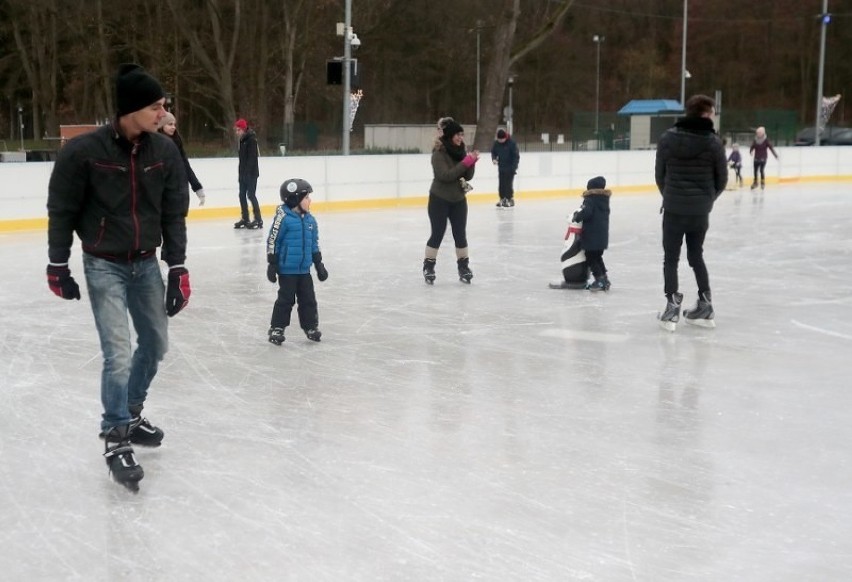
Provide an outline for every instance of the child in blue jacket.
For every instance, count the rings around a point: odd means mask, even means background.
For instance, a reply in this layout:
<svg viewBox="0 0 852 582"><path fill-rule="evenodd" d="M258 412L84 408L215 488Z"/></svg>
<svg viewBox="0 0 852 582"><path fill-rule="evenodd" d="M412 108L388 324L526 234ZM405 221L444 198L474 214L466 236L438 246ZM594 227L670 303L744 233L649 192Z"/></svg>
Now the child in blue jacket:
<svg viewBox="0 0 852 582"><path fill-rule="evenodd" d="M279 290L273 309L268 337L271 343L278 345L285 341L284 329L290 324L292 306L298 301L297 311L300 325L309 340L319 342L321 337L318 327L318 308L310 268L313 263L316 269L318 279L322 282L328 278L328 273L323 263L318 241L318 225L313 215L309 212L312 188L306 180L296 178L284 181L280 189L280 198L285 203L278 207L267 241L267 256L268 260L267 277L270 282L279 284Z"/></svg>

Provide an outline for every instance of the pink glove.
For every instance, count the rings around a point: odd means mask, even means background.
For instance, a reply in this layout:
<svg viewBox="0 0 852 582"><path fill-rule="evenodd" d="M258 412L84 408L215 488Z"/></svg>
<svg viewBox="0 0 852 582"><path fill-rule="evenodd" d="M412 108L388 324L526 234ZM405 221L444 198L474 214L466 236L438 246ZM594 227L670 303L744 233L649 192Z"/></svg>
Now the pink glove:
<svg viewBox="0 0 852 582"><path fill-rule="evenodd" d="M473 154L468 153L462 161L463 164L468 168L469 168L475 165L478 160L477 158L472 155Z"/></svg>

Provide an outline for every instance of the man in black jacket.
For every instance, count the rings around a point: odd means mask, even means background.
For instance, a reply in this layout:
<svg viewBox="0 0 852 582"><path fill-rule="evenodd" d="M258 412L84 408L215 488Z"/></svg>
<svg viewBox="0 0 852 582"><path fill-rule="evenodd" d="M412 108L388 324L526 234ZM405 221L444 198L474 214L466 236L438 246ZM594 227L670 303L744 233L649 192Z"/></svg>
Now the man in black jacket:
<svg viewBox="0 0 852 582"><path fill-rule="evenodd" d="M247 228L252 229L258 229L263 227L260 207L256 195L256 191L259 174L259 166L258 161L259 151L255 132L249 126L245 119L240 118L235 122L234 129L239 141L239 163L238 170L239 192L239 200L241 208L241 219L233 225L235 229ZM252 203L254 221L249 221L248 206L248 200Z"/></svg>
<svg viewBox="0 0 852 582"><path fill-rule="evenodd" d="M724 147L714 129L715 101L709 97L695 94L686 101L686 115L662 135L658 143L655 168L656 183L662 195L664 267L664 290L667 300L666 308L660 316L660 326L669 331L674 331L678 321L683 295L678 292L678 264L682 243L685 238L688 261L694 272L698 288L698 301L695 309L684 311L687 322L706 327L715 327L708 272L703 259L703 244L709 224L709 215L717 198L725 189L728 176Z"/></svg>
<svg viewBox="0 0 852 582"><path fill-rule="evenodd" d="M48 185L48 242L49 248L48 283L52 292L63 299L80 299L80 290L67 267L75 231L81 242L87 287L104 359L101 381L101 398L104 410L101 425L107 464L114 479L134 490L145 473L136 461L132 445L159 446L164 433L141 416L149 387L168 348L168 319L186 306L191 292L188 272L184 265L186 246L186 217L189 201L187 181L179 151L171 140L157 131L159 120L165 115L163 90L157 81L137 65L121 65L115 82L117 115L113 122L69 141L59 153ZM169 266L167 291L156 258L156 248L162 243L161 257ZM137 348L132 350L128 312L137 335Z"/></svg>

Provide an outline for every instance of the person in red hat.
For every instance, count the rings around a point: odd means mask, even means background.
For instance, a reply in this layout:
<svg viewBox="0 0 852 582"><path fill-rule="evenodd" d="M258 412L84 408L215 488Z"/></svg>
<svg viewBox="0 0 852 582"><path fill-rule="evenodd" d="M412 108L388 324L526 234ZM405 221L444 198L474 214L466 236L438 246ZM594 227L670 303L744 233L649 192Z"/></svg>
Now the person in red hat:
<svg viewBox="0 0 852 582"><path fill-rule="evenodd" d="M239 141L239 199L241 210L241 219L233 225L235 229L258 229L263 227L260 208L256 195L256 191L259 174L259 168L258 163L259 151L255 132L248 125L246 119L240 118L234 123L234 129ZM248 201L251 201L253 210L254 220L249 222Z"/></svg>

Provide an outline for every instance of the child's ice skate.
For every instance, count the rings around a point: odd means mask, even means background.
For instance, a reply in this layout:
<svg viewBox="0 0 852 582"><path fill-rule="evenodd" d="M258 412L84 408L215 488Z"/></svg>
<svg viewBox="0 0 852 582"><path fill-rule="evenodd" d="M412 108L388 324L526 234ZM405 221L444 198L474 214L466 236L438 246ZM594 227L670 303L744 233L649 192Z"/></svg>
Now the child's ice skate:
<svg viewBox="0 0 852 582"><path fill-rule="evenodd" d="M683 296L681 293L674 293L667 297L667 304L663 312L658 315L659 323L662 329L670 332L674 332L680 316L680 309L682 304Z"/></svg>
<svg viewBox="0 0 852 582"><path fill-rule="evenodd" d="M319 329L313 328L305 330L306 337L310 340L316 342L320 342L322 334Z"/></svg>
<svg viewBox="0 0 852 582"><path fill-rule="evenodd" d="M704 293L700 293L695 307L691 309L685 310L683 312L686 322L698 326L708 328L715 328L714 313L710 291Z"/></svg>
<svg viewBox="0 0 852 582"><path fill-rule="evenodd" d="M268 341L275 345L281 345L285 340L284 328L278 327L270 327L268 334Z"/></svg>
<svg viewBox="0 0 852 582"><path fill-rule="evenodd" d="M588 284L586 288L591 291L607 291L611 288L611 284L606 275L600 277L596 277L592 283Z"/></svg>

